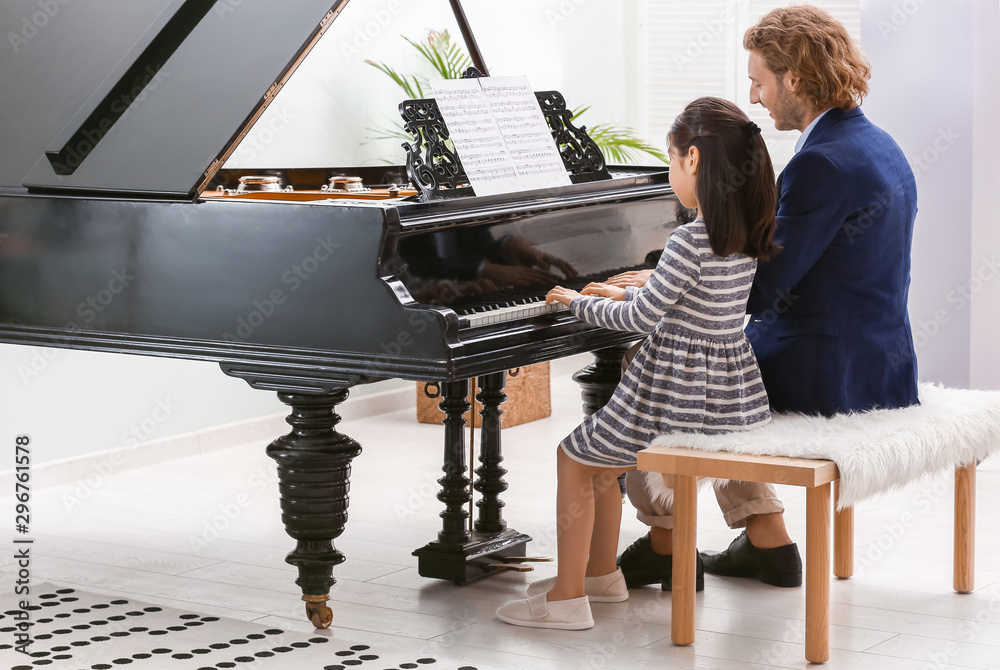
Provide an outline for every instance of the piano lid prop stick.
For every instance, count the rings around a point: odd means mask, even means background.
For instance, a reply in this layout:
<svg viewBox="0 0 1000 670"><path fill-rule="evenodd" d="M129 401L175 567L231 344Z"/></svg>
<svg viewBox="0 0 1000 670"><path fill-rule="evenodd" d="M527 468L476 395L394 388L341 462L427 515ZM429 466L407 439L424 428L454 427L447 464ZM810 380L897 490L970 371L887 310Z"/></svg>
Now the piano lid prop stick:
<svg viewBox="0 0 1000 670"><path fill-rule="evenodd" d="M475 67L485 76L490 76L484 60L477 44L466 16L461 4L460 0L450 0L453 11L472 61Z"/></svg>

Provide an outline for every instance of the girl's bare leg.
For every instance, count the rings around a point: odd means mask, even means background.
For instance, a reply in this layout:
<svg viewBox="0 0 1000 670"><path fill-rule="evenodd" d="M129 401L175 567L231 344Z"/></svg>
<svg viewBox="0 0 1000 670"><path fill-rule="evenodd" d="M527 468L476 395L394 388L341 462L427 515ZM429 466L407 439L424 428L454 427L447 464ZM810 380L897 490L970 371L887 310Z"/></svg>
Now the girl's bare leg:
<svg viewBox="0 0 1000 670"><path fill-rule="evenodd" d="M617 472L611 469L584 465L570 458L559 448L557 458L558 483L557 488L557 541L558 573L556 583L546 598L550 601L578 598L584 595L584 579L588 572L588 556L592 551L592 540L597 539L602 546L596 546L598 562L593 567L603 566L610 554L610 569L592 574L606 574L615 570L615 554L620 526L621 504L616 481ZM595 520L599 520L601 525L595 536ZM612 484L617 498L608 494ZM613 512L610 508L612 502L617 507Z"/></svg>
<svg viewBox="0 0 1000 670"><path fill-rule="evenodd" d="M591 577L606 575L617 570L616 560L621 521L622 507L621 491L617 479L622 471L601 468L594 478L595 519L590 548L589 560L586 571L586 576Z"/></svg>

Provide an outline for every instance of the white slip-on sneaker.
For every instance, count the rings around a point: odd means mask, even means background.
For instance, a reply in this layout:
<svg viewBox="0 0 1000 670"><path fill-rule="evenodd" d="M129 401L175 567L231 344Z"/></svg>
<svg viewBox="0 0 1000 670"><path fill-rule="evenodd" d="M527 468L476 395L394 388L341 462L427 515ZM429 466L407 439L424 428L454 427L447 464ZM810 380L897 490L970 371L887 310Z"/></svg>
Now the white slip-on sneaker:
<svg viewBox="0 0 1000 670"><path fill-rule="evenodd" d="M623 602L629 598L628 589L622 572L620 568L615 571L602 576L590 577L585 577L585 593L591 602ZM537 581L528 585L527 592L528 597L548 592L555 586L556 578L552 577Z"/></svg>
<svg viewBox="0 0 1000 670"><path fill-rule="evenodd" d="M525 599L509 601L498 608L496 614L499 619L510 624L528 627L570 630L580 630L593 628L594 622L587 596L567 600L548 602L544 593Z"/></svg>

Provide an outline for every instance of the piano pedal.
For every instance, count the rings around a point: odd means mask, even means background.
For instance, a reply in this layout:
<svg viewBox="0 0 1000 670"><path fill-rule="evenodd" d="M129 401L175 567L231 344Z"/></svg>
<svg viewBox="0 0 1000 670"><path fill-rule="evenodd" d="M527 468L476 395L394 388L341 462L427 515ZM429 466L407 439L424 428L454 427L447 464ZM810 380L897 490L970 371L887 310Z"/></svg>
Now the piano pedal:
<svg viewBox="0 0 1000 670"><path fill-rule="evenodd" d="M502 571L521 572L528 572L533 571L534 567L515 564L504 563L485 564L482 569L487 572L498 572Z"/></svg>
<svg viewBox="0 0 1000 670"><path fill-rule="evenodd" d="M504 564L514 564L534 562L551 562L555 559L552 557L538 557L516 556L504 556L499 558Z"/></svg>

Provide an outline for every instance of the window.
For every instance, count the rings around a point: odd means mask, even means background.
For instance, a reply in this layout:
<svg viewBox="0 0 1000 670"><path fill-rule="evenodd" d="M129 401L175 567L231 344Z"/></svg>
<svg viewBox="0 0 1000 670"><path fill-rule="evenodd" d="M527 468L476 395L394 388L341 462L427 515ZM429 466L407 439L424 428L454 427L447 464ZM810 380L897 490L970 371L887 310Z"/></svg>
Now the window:
<svg viewBox="0 0 1000 670"><path fill-rule="evenodd" d="M749 104L749 81L747 77L747 54L742 45L743 33L769 10L789 3L764 0L703 0L697 3L686 0L640 0L640 22L638 43L640 68L639 105L643 135L662 144L672 121L688 102L700 96L711 95L733 100L761 127L777 173L781 170L793 154L793 147L800 133L776 131L767 112L758 105ZM824 8L845 25L852 36L860 43L860 0L812 0L811 4Z"/></svg>

